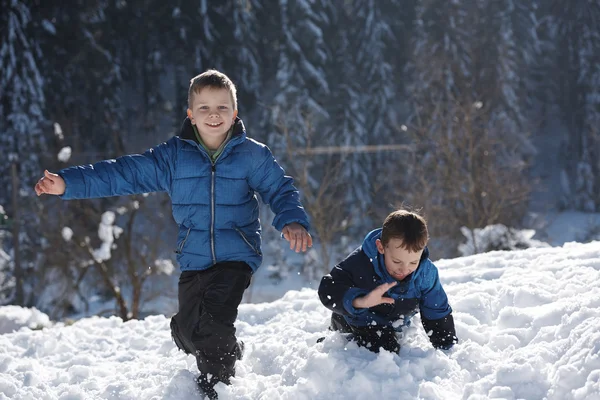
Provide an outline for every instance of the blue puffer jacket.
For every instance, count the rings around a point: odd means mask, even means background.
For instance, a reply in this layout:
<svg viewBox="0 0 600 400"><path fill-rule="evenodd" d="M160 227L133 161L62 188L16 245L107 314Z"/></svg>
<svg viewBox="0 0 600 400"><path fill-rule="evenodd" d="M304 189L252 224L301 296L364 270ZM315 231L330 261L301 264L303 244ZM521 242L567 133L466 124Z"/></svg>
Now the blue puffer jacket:
<svg viewBox="0 0 600 400"><path fill-rule="evenodd" d="M451 314L446 293L440 283L437 269L429 259L429 252L427 248L423 251L418 268L411 274L388 291L387 295L395 300L395 304L383 304L367 309L357 309L352 306L353 299L367 294L381 284L396 281L388 272L384 263L384 256L377 251L376 240L380 238L382 229L375 229L366 236L362 245L332 270L330 274L324 277L319 288L319 296L325 306L338 314L342 314L351 326L365 326L372 325L393 326L397 331L410 323L410 319L419 309L423 321L440 321Z"/></svg>
<svg viewBox="0 0 600 400"><path fill-rule="evenodd" d="M309 229L308 218L299 200L299 195L291 177L286 176L267 146L247 137L243 122L238 118L235 123L232 137L214 163L195 137L190 120L186 118L180 134L142 154L126 156L89 165L73 167L61 170L58 174L66 181L66 191L61 198L68 199L94 198L164 191L171 197L173 217L179 226L176 251L181 270L204 270L221 261L242 261L248 263L254 272L260 266L262 259L258 200L254 192L259 193L265 203L269 204L275 215L273 222L275 228L280 231L289 223L296 222Z"/></svg>

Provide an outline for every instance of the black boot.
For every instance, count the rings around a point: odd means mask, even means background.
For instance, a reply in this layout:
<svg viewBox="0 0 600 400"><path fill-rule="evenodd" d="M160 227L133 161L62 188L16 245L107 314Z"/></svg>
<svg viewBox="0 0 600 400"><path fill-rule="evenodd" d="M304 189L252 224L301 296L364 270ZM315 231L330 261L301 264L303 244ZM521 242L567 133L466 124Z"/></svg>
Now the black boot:
<svg viewBox="0 0 600 400"><path fill-rule="evenodd" d="M218 395L214 387L218 381L214 379L207 379L205 375L200 375L196 380L199 388L203 395L207 397L211 400L218 400Z"/></svg>

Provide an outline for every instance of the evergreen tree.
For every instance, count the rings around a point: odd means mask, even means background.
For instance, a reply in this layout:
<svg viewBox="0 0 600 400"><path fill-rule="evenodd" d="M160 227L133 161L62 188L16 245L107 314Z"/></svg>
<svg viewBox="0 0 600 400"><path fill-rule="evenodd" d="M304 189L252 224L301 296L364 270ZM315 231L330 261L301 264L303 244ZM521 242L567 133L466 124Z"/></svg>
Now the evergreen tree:
<svg viewBox="0 0 600 400"><path fill-rule="evenodd" d="M36 16L48 33L39 39L45 54L44 69L47 73L46 95L49 100L48 118L60 126L61 135L56 135L44 164L48 169L55 170L71 165L92 163L100 160L142 151L156 143L158 137L167 138L173 131L164 132L170 120L164 111L161 80L175 28L169 30L169 23L162 16L169 9L162 3L148 0L133 2L84 2L77 7L65 7L56 4L36 9ZM140 281L134 281L133 270L151 271L150 253L158 257L171 250L170 242L162 237L151 239L156 244L150 248L145 244L150 240L147 225L165 223L166 205L160 196L137 196L133 198L114 198L65 202L52 198L47 198L48 209L41 212L44 221L42 233L48 242L46 268L53 279L36 293L41 302L55 306L53 313L59 316L66 310L73 309L87 280L103 283L89 286L92 293L114 297L121 313L124 308L120 293L132 288L132 298L139 300ZM119 223L125 224L125 246L118 246L109 262L97 263L90 255L89 249L97 245L98 222L106 210L128 209L134 203L136 211L130 215L158 215L160 222L120 215ZM72 147L73 156L65 163L53 157L65 143ZM86 240L65 243L64 235L56 235L65 227ZM72 249L67 255L55 251L64 248ZM119 280L123 282L119 292L113 291ZM49 213L50 209L62 209L62 213ZM133 316L137 315L137 308L133 305ZM37 277L38 281L51 278Z"/></svg>
<svg viewBox="0 0 600 400"><path fill-rule="evenodd" d="M411 33L411 25L415 9L414 1L358 1L348 2L349 23L341 25L347 27L350 45L347 54L355 63L347 63L348 67L353 69L350 81L358 84L357 96L359 103L356 111L363 123L354 135L355 139L369 145L398 145L406 142L407 138L398 127L405 101L403 96L404 78L403 70L409 53L409 43L407 39ZM379 152L356 154L352 163L353 173L352 182L360 183L350 186L357 188L352 202L360 207L355 211L362 215L368 211L386 215L398 200L394 189L400 181L388 178L398 175L397 171L405 169L409 160L405 152L384 150ZM377 217L377 224L382 218Z"/></svg>
<svg viewBox="0 0 600 400"><path fill-rule="evenodd" d="M341 7L334 7L332 14L337 16L330 25L331 34L327 34L327 44L332 54L331 61L326 64L328 79L332 92L331 100L326 103L333 118L328 127L327 136L333 138L336 145L358 150L367 145L377 145L389 142L389 133L392 129L392 121L397 119L392 106L392 102L395 92L393 72L388 56L387 44L391 42L392 30L385 18L382 3L375 1L349 1ZM377 173L390 164L381 162L382 154L350 150L341 160L343 164L340 179L349 183L346 195L347 211L349 215L366 215L377 202L374 197L382 194L377 192L382 176ZM363 220L364 225L368 225L369 221ZM336 38L333 42L329 38Z"/></svg>
<svg viewBox="0 0 600 400"><path fill-rule="evenodd" d="M237 84L240 115L244 116L252 112L261 92L261 69L260 65L263 61L258 59L259 37L257 33L261 27L256 18L257 13L263 12L261 0L240 1L236 0L229 0L216 3L203 0L199 2L181 1L181 9L177 11L177 19L179 23L181 40L185 43L184 47L187 51L179 57L181 64L185 66L180 75L186 74L183 85L181 89L186 93L190 78L210 68L215 68L225 73Z"/></svg>
<svg viewBox="0 0 600 400"><path fill-rule="evenodd" d="M37 227L36 209L38 202L32 189L34 183L41 170L38 155L44 146L44 130L47 126L43 115L45 106L44 83L39 67L41 56L40 47L32 38L34 29L29 8L25 2L14 0L1 0L0 5L0 90L0 151L4 154L0 159L0 185L9 190L3 190L0 194L0 204L4 204L9 215L17 216L13 223L18 225L18 244L10 250L19 254L19 261L14 261L12 275L16 279L15 292L9 298L17 304L24 305L28 304L31 293L22 279L27 275L33 273L39 266L38 250L40 243Z"/></svg>
<svg viewBox="0 0 600 400"><path fill-rule="evenodd" d="M573 206L577 209L591 212L600 210L600 113L600 35L598 28L600 21L600 4L596 1L576 0L565 3L557 1L548 3L550 7L544 10L549 22L550 34L555 44L554 50L555 62L548 78L548 82L558 82L554 88L555 98L561 112L563 121L567 129L565 137L566 146L563 150L562 162L569 178L566 206Z"/></svg>
<svg viewBox="0 0 600 400"><path fill-rule="evenodd" d="M323 65L327 59L328 53L323 40L322 28L327 17L323 12L322 1L296 0L279 0L279 13L282 39L278 51L278 67L276 77L277 89L272 110L273 125L279 130L270 139L270 143L284 143L281 133L287 130L294 133L284 138L289 141L283 147L290 146L300 148L328 143L329 138L314 132L329 115L323 106L322 99L331 92L326 77Z"/></svg>
<svg viewBox="0 0 600 400"><path fill-rule="evenodd" d="M445 1L422 3L418 6L414 47L414 57L409 66L410 78L409 92L415 103L415 117L412 121L418 128L415 138L419 147L412 172L418 185L412 192L424 197L414 201L440 213L439 218L449 223L445 230L450 236L463 224L472 229L498 222L518 224L527 204L528 182L523 172L535 151L527 136L527 119L524 114L527 61L534 56L528 53L534 46L535 37L526 36L528 20L531 14L525 2L480 0L467 7L462 3Z"/></svg>

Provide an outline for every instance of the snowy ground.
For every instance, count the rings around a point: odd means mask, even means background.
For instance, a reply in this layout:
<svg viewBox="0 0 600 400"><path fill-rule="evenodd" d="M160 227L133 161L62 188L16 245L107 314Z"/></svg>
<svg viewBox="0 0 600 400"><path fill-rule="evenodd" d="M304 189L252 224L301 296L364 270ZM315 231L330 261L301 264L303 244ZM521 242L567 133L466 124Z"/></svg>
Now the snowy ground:
<svg viewBox="0 0 600 400"><path fill-rule="evenodd" d="M320 304L313 288L289 292L281 299L270 303L242 304L237 324L239 336L248 344L245 358L237 364L238 373L231 386L217 385L220 399L466 399L600 399L600 242L509 252L497 252L436 262L453 309L460 343L449 352L437 351L431 347L418 319L401 341L403 346L399 356L384 352L378 355L345 342L340 336L326 331L329 314ZM194 359L177 351L170 339L168 319L163 316L151 316L142 321L123 322L117 318L84 318L70 326L58 325L33 331L25 326L16 332L0 335L0 399L59 399L63 400L96 399L200 399L193 380L197 373ZM8 326L6 319L20 319L23 326L47 325L43 317L22 309L23 316L15 318L15 308L1 308L0 326ZM325 342L316 345L316 338L326 335Z"/></svg>

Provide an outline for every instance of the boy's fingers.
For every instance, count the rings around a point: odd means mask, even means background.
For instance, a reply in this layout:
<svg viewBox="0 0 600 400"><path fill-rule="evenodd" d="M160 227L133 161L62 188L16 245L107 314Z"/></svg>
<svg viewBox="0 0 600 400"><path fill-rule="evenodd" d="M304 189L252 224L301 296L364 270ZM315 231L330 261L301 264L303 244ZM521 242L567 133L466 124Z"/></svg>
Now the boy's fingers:
<svg viewBox="0 0 600 400"><path fill-rule="evenodd" d="M52 191L55 184L55 182L51 180L47 179L44 179L43 182L43 186L46 192L50 192Z"/></svg>
<svg viewBox="0 0 600 400"><path fill-rule="evenodd" d="M42 194L46 194L50 193L50 189L48 186L46 181L41 181L36 185L40 195Z"/></svg>
<svg viewBox="0 0 600 400"><path fill-rule="evenodd" d="M291 233L289 234L290 238L290 249L293 251L296 245L296 237L292 234Z"/></svg>
<svg viewBox="0 0 600 400"><path fill-rule="evenodd" d="M44 176L48 179L52 181L53 179L53 175L54 175L56 174L52 174L47 170L44 171Z"/></svg>
<svg viewBox="0 0 600 400"><path fill-rule="evenodd" d="M308 247L312 247L313 246L313 242L312 237L308 232Z"/></svg>

